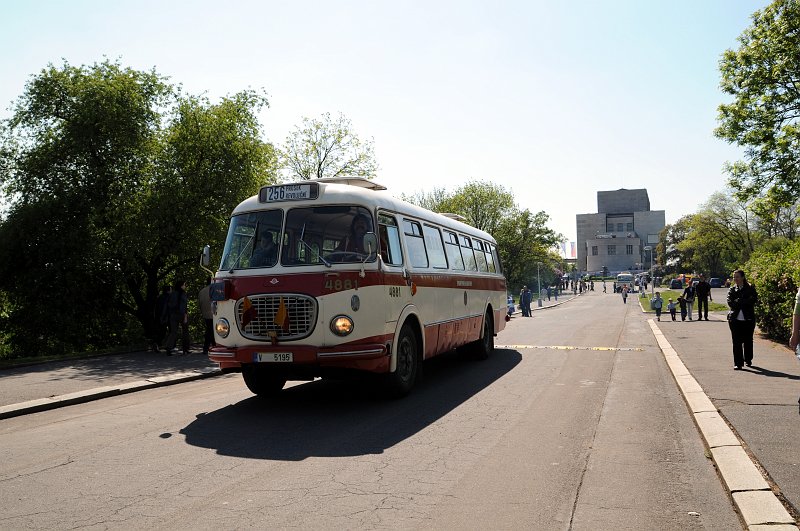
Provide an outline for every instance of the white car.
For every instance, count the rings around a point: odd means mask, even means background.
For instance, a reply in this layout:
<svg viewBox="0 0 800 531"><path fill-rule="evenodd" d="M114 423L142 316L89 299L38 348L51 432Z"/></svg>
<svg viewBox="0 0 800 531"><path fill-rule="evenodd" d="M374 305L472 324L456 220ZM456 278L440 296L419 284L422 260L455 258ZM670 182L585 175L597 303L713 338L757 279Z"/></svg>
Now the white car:
<svg viewBox="0 0 800 531"><path fill-rule="evenodd" d="M510 295L508 295L507 300L507 312L509 316L515 311L515 306L513 297Z"/></svg>

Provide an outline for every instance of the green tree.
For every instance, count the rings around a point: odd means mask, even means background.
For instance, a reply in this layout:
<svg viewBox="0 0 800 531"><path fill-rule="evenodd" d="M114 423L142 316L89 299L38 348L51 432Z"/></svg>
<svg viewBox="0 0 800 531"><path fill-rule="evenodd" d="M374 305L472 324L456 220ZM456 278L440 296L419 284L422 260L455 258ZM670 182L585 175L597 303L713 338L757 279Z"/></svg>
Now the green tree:
<svg viewBox="0 0 800 531"><path fill-rule="evenodd" d="M2 322L17 351L24 353L102 347L120 342L126 334L137 329L151 335L154 324L153 310L159 284L179 276L200 277L196 262L202 244L224 240L227 216L239 201L256 192L261 183L274 181L275 155L271 146L262 142L256 112L268 102L255 92L242 92L213 105L206 100L183 95L155 72L139 72L108 61L90 66L50 65L30 80L3 129L0 163L4 196L10 204L7 217L0 225L0 288L7 296L10 309Z"/></svg>
<svg viewBox="0 0 800 531"><path fill-rule="evenodd" d="M543 280L552 277L562 260L551 249L563 238L546 226L549 216L544 212L533 213L527 209L521 210L514 202L513 194L501 186L484 181L471 181L451 193L437 187L430 193L419 192L403 199L433 211L454 213L463 216L468 224L493 235L496 239L505 274L509 285L515 288L536 278L537 262L542 263Z"/></svg>
<svg viewBox="0 0 800 531"><path fill-rule="evenodd" d="M374 154L374 143L372 139L362 141L353 130L350 120L340 114L336 119L332 118L328 112L317 119L303 117L301 126L297 126L287 137L280 153L280 164L288 180L304 180L331 177L360 177L373 178L378 169Z"/></svg>
<svg viewBox="0 0 800 531"><path fill-rule="evenodd" d="M784 203L793 203L800 193L800 82L800 3L796 0L776 0L768 6L752 15L752 23L739 38L739 49L725 51L719 63L722 90L733 97L733 102L719 105L718 128L714 131L718 137L745 148L745 160L727 166L731 186L745 199L755 199L768 189L772 189L774 197Z"/></svg>

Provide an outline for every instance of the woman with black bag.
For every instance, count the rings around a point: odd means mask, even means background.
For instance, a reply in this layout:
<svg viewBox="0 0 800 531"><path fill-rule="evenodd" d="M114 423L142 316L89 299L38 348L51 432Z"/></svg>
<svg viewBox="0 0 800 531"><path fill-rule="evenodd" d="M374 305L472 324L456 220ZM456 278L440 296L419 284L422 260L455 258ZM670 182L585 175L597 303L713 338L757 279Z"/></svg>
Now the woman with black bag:
<svg viewBox="0 0 800 531"><path fill-rule="evenodd" d="M728 320L731 333L734 362L734 370L740 370L743 364L752 367L753 351L753 337L755 326L755 305L757 301L757 294L755 288L745 281L745 273L741 270L736 270L733 275L734 283L729 290L727 297L727 302L730 309Z"/></svg>

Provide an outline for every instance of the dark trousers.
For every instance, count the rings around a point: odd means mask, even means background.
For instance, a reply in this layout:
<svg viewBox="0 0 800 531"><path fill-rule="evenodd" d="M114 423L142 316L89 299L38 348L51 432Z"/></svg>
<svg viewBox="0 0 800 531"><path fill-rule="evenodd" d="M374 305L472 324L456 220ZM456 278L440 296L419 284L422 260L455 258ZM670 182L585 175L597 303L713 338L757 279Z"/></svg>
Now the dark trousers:
<svg viewBox="0 0 800 531"><path fill-rule="evenodd" d="M674 308L670 310L670 314L671 314L672 321L676 321L676 309Z"/></svg>
<svg viewBox="0 0 800 531"><path fill-rule="evenodd" d="M205 327L203 352L208 353L210 346L215 346L213 331L212 323L213 319L204 319L204 329Z"/></svg>
<svg viewBox="0 0 800 531"><path fill-rule="evenodd" d="M733 319L729 321L729 327L731 332L733 357L735 366L740 367L745 363L751 363L753 358L753 337L755 325L755 321L742 321Z"/></svg>
<svg viewBox="0 0 800 531"><path fill-rule="evenodd" d="M698 297L697 301L698 307L697 305L698 311L698 320L705 318L707 321L708 315L708 298Z"/></svg>

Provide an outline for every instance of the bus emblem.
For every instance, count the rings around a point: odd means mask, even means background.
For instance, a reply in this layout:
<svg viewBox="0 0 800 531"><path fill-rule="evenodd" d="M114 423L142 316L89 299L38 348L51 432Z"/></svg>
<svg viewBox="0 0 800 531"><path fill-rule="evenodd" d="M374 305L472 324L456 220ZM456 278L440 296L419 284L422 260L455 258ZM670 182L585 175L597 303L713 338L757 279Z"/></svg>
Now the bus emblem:
<svg viewBox="0 0 800 531"><path fill-rule="evenodd" d="M274 285L279 283L279 280L277 278L273 278L270 280L270 284Z"/></svg>

